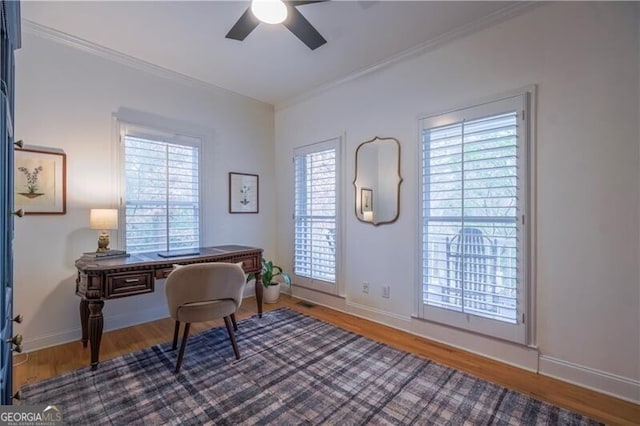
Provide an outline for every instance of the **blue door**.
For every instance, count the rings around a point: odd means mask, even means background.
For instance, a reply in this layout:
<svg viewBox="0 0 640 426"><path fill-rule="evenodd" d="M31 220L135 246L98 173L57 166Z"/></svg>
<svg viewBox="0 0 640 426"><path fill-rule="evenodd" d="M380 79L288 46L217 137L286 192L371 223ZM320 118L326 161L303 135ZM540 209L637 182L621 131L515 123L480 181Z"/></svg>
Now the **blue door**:
<svg viewBox="0 0 640 426"><path fill-rule="evenodd" d="M0 186L2 190L0 198L0 210L3 214L0 220L0 404L7 405L12 403L12 353L15 346L11 341L13 337L13 253L12 249L14 229L13 201L13 173L14 133L13 129L14 103L14 50L20 47L20 3L16 1L7 2L3 1L1 5L0 23L1 27L0 46L0 132L2 143L0 147Z"/></svg>

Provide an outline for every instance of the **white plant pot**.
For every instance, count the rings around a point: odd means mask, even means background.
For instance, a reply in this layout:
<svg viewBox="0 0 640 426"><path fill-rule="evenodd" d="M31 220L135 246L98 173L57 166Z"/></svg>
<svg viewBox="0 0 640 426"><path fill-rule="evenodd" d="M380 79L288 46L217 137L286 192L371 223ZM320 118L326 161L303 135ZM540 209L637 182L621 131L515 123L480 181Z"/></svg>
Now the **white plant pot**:
<svg viewBox="0 0 640 426"><path fill-rule="evenodd" d="M271 285L267 287L264 288L263 295L263 301L266 303L272 304L277 302L279 298L280 290L280 285L279 283L276 285Z"/></svg>

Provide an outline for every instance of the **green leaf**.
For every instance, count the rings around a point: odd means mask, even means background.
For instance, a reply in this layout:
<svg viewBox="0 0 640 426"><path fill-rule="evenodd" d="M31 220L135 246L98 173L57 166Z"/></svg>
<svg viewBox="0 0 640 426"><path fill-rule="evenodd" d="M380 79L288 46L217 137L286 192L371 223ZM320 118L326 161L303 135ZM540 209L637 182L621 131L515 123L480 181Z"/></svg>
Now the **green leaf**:
<svg viewBox="0 0 640 426"><path fill-rule="evenodd" d="M274 281L275 277L282 275L285 283L289 286L291 285L291 279L288 273L284 272L280 266L274 265L273 261L268 261L263 258L262 261L262 271L261 280L264 287L268 287L272 285L277 285L277 281Z"/></svg>
<svg viewBox="0 0 640 426"><path fill-rule="evenodd" d="M284 272L283 271L282 275L286 284L289 286L291 286L291 279L288 273Z"/></svg>

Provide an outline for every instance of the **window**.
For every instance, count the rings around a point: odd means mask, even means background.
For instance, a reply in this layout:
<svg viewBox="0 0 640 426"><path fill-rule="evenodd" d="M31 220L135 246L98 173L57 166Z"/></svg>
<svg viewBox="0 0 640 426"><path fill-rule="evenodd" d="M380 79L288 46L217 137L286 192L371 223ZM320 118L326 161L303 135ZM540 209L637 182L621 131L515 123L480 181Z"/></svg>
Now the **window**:
<svg viewBox="0 0 640 426"><path fill-rule="evenodd" d="M183 136L169 135L149 135L127 129L122 140L124 167L124 201L125 241L127 251L132 253L154 251L166 251L196 248L200 246L200 212L199 171L200 143L198 139Z"/></svg>
<svg viewBox="0 0 640 426"><path fill-rule="evenodd" d="M339 138L328 141L296 149L294 153L295 192L294 225L294 272L297 284L337 294L336 280L337 262L337 243L336 245L338 201L337 192L339 177L338 167L339 161Z"/></svg>
<svg viewBox="0 0 640 426"><path fill-rule="evenodd" d="M526 246L527 236L526 223L528 176L526 94L429 118L422 120L421 138L422 154L422 220L421 224L422 262L421 272L422 316L439 322L526 344L524 321L528 262Z"/></svg>

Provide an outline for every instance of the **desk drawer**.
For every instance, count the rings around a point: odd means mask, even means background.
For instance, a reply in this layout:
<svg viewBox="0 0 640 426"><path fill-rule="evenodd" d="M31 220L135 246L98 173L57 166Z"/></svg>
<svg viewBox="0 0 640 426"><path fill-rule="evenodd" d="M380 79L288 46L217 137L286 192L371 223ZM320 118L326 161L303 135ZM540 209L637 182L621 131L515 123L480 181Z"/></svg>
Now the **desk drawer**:
<svg viewBox="0 0 640 426"><path fill-rule="evenodd" d="M164 279L168 277L168 275L175 269L172 267L170 268L166 268L156 269L155 272L155 278L158 279Z"/></svg>
<svg viewBox="0 0 640 426"><path fill-rule="evenodd" d="M240 257L233 262L242 262L242 267L245 272L252 271L258 271L261 269L261 265L259 264L258 255L252 255L244 257Z"/></svg>
<svg viewBox="0 0 640 426"><path fill-rule="evenodd" d="M129 273L107 274L106 281L105 298L113 298L122 297L152 292L154 291L154 282L152 272Z"/></svg>

